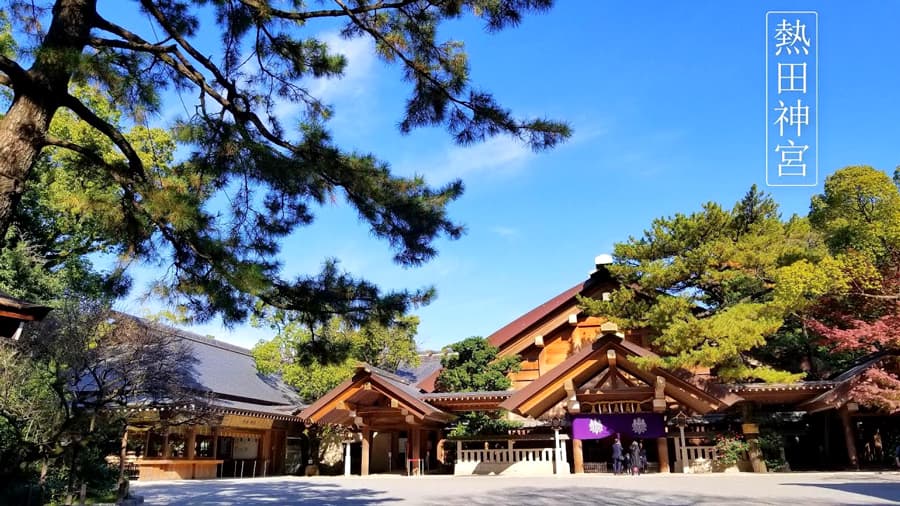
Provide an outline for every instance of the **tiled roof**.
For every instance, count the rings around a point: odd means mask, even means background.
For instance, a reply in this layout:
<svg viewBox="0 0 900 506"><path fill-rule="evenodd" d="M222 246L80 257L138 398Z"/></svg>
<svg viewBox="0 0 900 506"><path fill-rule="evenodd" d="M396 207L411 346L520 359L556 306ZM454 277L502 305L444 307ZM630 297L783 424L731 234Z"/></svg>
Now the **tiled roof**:
<svg viewBox="0 0 900 506"><path fill-rule="evenodd" d="M217 398L216 404L225 399L231 402L250 403L264 408L268 406L286 406L296 408L302 407L302 401L295 391L277 377L258 373L250 350L193 333L129 315L123 315L132 318L137 318L142 324L180 339L190 350L195 359L194 370L198 388L214 393Z"/></svg>

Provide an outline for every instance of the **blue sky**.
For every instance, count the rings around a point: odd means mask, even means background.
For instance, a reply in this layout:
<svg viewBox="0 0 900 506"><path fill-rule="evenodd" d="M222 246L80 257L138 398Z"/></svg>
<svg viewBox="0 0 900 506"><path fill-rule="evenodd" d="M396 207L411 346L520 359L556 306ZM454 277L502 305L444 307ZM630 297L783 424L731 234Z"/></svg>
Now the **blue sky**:
<svg viewBox="0 0 900 506"><path fill-rule="evenodd" d="M400 81L400 69L376 61L366 40L341 40L330 26L308 26L349 58L345 79L310 83L337 110L330 127L341 145L377 154L401 174L422 174L435 185L459 176L466 182L467 193L450 207L451 215L469 229L460 241L439 241L440 256L423 267L408 270L392 264L388 245L375 240L343 202L320 210L318 222L286 240L282 255L286 275L315 272L326 257L337 257L345 269L390 288L437 287L438 299L415 313L421 317L419 343L431 350L472 335L485 335L586 277L596 254L611 251L613 243L641 233L654 217L695 210L710 199L731 206L753 184L765 186L765 11L770 10L815 10L819 12L819 184L812 188L769 188L786 215L807 213L810 196L821 191L822 177L845 165L867 164L890 172L900 161L900 69L894 24L900 17L900 4L893 2L755 2L568 1L543 15L530 16L517 28L490 35L472 18L444 26L443 35L466 41L473 82L519 114L567 120L576 129L571 141L549 152L535 154L512 139L499 137L469 148L456 147L441 129L424 129L405 136L396 130L409 85ZM266 330L243 326L226 330L215 322L190 329L247 347L272 335ZM136 270L136 293L155 273L147 268ZM143 304L132 298L121 308L141 314Z"/></svg>

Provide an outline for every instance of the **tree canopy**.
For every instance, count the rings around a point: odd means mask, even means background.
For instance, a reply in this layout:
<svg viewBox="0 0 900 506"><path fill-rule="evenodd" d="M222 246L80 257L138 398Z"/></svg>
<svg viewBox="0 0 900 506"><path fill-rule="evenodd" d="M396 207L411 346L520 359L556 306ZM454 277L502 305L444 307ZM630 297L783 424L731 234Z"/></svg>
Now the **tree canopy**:
<svg viewBox="0 0 900 506"><path fill-rule="evenodd" d="M418 361L415 337L419 321L417 317L410 316L400 318L388 325L372 322L359 326L335 317L326 324L311 328L294 315L276 310L267 312L265 318L257 324L267 324L278 332L273 339L257 344L252 351L258 370L264 374L279 374L287 384L296 388L304 400L311 403L351 376L355 367L362 362L394 372L403 364L416 366Z"/></svg>
<svg viewBox="0 0 900 506"><path fill-rule="evenodd" d="M841 259L842 271L849 287L846 292L824 296L809 318L809 325L835 351L884 357L878 365L866 371L863 380L854 388L853 395L861 403L890 412L900 412L900 187L900 170L896 171L893 180L885 173L868 166L854 166L837 171L826 180L823 193L813 197L810 218L825 238L834 255Z"/></svg>
<svg viewBox="0 0 900 506"><path fill-rule="evenodd" d="M500 391L510 389L511 383L508 374L519 370L521 357L513 356L498 358L498 349L490 345L484 337L473 336L454 344L450 345L441 361L443 367L435 382L436 391L445 392Z"/></svg>
<svg viewBox="0 0 900 506"><path fill-rule="evenodd" d="M822 240L812 229L806 219L795 216L782 222L775 201L754 186L730 211L715 203L706 203L700 212L656 219L642 237L615 244L611 273L623 283L608 301L581 299L589 313L610 316L628 328L650 327L654 330L653 345L665 355L661 362L671 367L712 367L725 380L761 379L767 381L791 381L801 376L758 363L751 354L785 325L785 321L800 314L820 295L839 288L841 277Z"/></svg>
<svg viewBox="0 0 900 506"><path fill-rule="evenodd" d="M460 180L432 189L422 177L398 177L375 154L355 152L335 144L326 126L332 107L311 93L313 78L340 78L348 62L325 44L320 34L337 23L344 38L369 38L382 61L400 66L411 91L398 126L403 133L422 126L443 126L458 144L471 144L499 134L513 135L537 150L550 148L570 135L568 125L545 119L518 119L489 94L471 84L463 42L439 36L438 29L468 13L481 19L490 32L518 24L524 15L549 9L551 0L335 1L333 7L264 0L135 0L142 26L121 25L104 13L98 0L6 1L0 19L0 88L10 100L0 121L0 238L18 219L26 230L48 216L17 212L34 187L53 192L41 210L53 211L56 225L78 233L76 237L49 231L37 240L48 242L63 256L97 251L114 252L128 261L150 259L170 268L155 291L200 321L218 314L227 323L240 322L257 302L301 312L322 323L335 314L358 319L374 315L385 321L433 295L432 290L381 292L375 285L341 272L334 262L326 262L322 272L284 280L278 258L280 240L313 221L318 207L339 198L355 209L373 234L391 244L400 265L417 265L435 256L435 238L458 238L464 229L447 216L447 206L464 190ZM192 111L178 118L171 135L148 126L169 106L167 94L178 93ZM288 129L275 110L284 102L300 106ZM154 37L142 36L149 21ZM68 215L57 211L72 202ZM185 156L173 157L176 144Z"/></svg>

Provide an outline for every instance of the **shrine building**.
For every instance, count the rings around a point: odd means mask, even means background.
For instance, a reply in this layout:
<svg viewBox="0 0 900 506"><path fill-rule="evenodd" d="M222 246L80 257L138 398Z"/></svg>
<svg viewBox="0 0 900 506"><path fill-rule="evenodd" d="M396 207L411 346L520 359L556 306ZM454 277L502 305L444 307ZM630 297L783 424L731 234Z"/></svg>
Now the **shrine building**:
<svg viewBox="0 0 900 506"><path fill-rule="evenodd" d="M558 474L611 471L610 455L615 434L625 447L638 440L645 448L651 472L706 472L719 470L714 449L716 435L737 434L752 443L741 471L766 472L766 465L756 441L769 431L783 437L783 457L792 469L859 468L859 447L877 432L881 438L900 437L897 421L863 409L848 394L866 370L887 357L873 354L833 379L785 384L722 384L707 370L688 371L638 367L637 360L656 357L644 329L619 329L615 324L581 313L576 296L605 298L617 288L601 257L590 277L519 317L487 337L490 344L499 349L499 356L519 355L522 369L510 375L513 384L509 391L446 393L434 392L439 369L432 361L417 370L393 374L362 364L353 376L298 414L306 423L335 424L346 428L344 474L451 472L455 474ZM521 425L506 435L453 439L447 433L460 412L501 409Z"/></svg>

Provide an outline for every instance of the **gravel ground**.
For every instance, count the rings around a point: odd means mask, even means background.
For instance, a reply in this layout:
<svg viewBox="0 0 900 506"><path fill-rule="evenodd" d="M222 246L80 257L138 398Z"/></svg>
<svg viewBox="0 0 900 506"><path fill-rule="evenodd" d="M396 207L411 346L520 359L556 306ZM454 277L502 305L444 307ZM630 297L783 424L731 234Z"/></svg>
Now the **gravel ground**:
<svg viewBox="0 0 900 506"><path fill-rule="evenodd" d="M391 504L457 506L544 505L564 506L601 504L620 505L721 505L725 504L810 506L815 505L857 505L900 504L900 472L873 473L852 473L730 474L695 475L645 475L641 477L600 475L574 475L558 477L448 476L405 477L397 476L339 477L287 477L235 480L182 481L134 483L132 489L152 505L368 505Z"/></svg>

